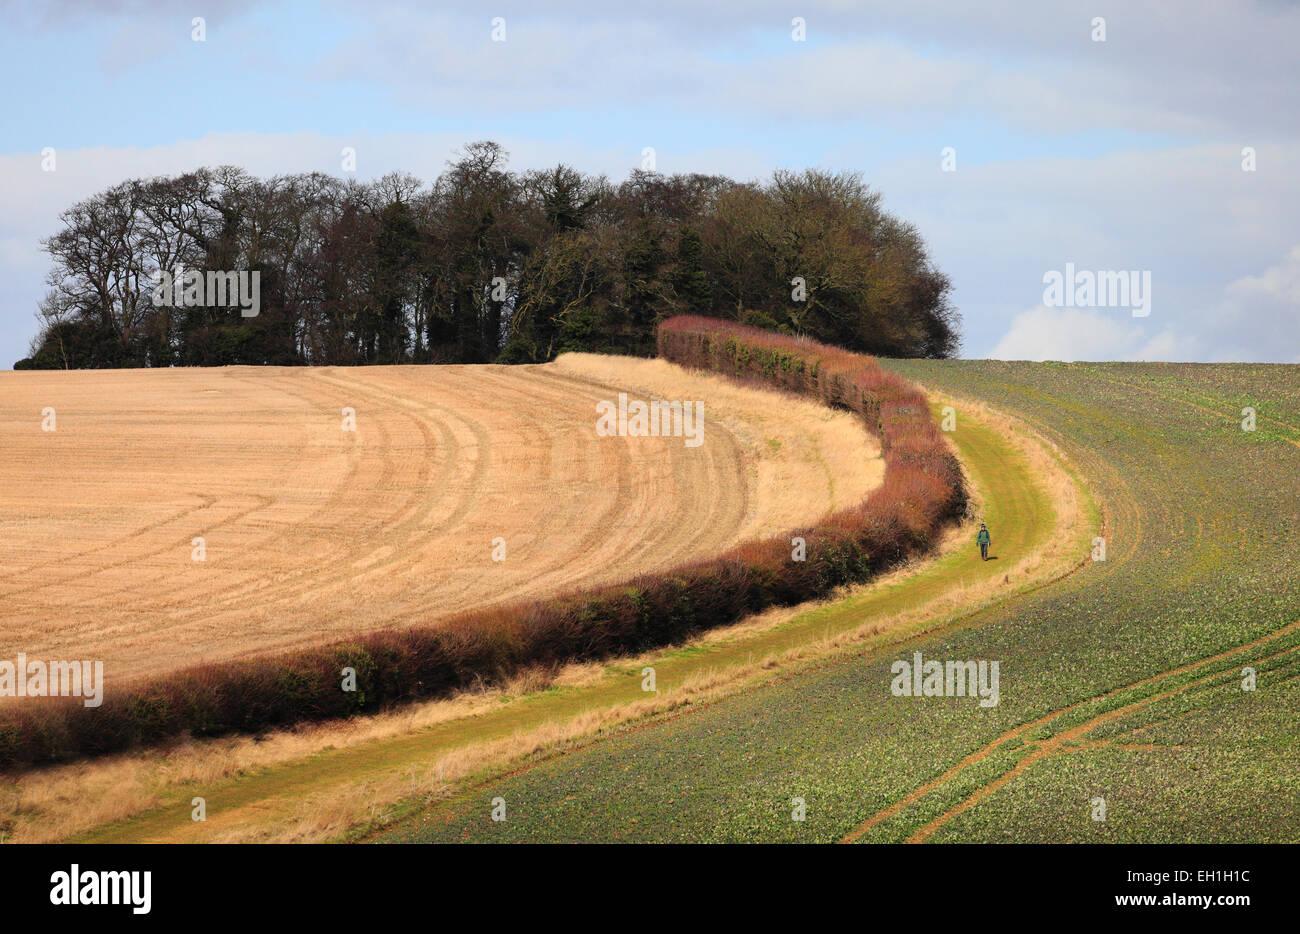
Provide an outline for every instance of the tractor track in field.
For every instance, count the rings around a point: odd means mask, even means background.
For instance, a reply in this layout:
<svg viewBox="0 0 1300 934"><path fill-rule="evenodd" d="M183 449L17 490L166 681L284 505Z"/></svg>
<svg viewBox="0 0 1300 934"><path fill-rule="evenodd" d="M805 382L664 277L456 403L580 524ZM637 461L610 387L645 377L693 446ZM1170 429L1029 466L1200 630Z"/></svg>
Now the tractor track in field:
<svg viewBox="0 0 1300 934"><path fill-rule="evenodd" d="M853 843L877 826L961 775L968 768L978 765L1011 742L1081 708L1151 684L1173 678L1260 646L1300 629L1300 619L1286 626L1250 641L1112 689L1102 694L1077 701L1006 731L934 778L859 824L841 838L840 843ZM1070 742L1107 722L1221 676L1226 669L1216 669L1203 677L1100 713L1084 722L1036 743L1037 748L1013 767L971 793L960 803L927 823L908 837L907 842L922 842L953 817L977 804L1035 763L1059 751L1066 742ZM1298 646L1293 646L1257 660L1265 661L1297 650Z"/></svg>
<svg viewBox="0 0 1300 934"><path fill-rule="evenodd" d="M1007 772L978 789L957 805L930 821L907 838L908 843L922 843L951 819L990 796L1036 763L1061 751L1064 746L1084 736L1101 725L1221 677L1226 669L1217 669L1200 678L1096 715L1082 724L1072 727L1038 743L1030 753ZM1100 701L1117 693L1140 687L1153 681L1163 680L1228 658L1300 629L1300 619L1291 624L1263 637L1205 658L1196 663L1190 663L1102 695ZM1259 663L1297 652L1298 646L1291 646L1279 652L1253 659Z"/></svg>

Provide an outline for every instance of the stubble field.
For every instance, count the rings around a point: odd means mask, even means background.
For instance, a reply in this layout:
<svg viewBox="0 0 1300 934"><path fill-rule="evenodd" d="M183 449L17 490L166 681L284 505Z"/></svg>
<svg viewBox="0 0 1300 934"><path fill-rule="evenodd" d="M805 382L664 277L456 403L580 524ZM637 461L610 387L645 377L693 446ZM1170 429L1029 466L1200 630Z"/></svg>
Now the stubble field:
<svg viewBox="0 0 1300 934"><path fill-rule="evenodd" d="M459 610L617 580L715 553L737 542L805 523L860 499L883 475L877 444L850 415L653 361L567 355L553 365L524 367L245 368L0 374L0 555L0 644L33 657L103 660L109 681L158 674L181 666L315 644L378 628L424 625ZM599 437L595 403L616 400L620 391L635 399L703 400L703 444L689 448L682 438ZM355 431L344 430L345 408L355 411Z"/></svg>

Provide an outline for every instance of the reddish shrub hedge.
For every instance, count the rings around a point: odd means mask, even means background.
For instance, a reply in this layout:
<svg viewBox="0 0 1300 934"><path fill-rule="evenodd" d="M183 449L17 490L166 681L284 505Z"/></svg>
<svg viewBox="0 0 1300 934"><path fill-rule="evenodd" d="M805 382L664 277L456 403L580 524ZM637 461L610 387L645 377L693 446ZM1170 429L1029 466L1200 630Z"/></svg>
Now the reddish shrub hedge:
<svg viewBox="0 0 1300 934"><path fill-rule="evenodd" d="M837 586L861 580L933 544L945 524L965 511L965 492L960 467L931 418L923 393L870 358L840 349L712 319L681 317L664 322L657 333L660 356L678 363L817 398L856 413L880 440L886 467L883 483L858 505L831 516L820 525L741 545L726 553L612 586L464 613L422 628L376 632L350 641L291 653L201 666L106 692L101 708L85 708L77 699L10 702L0 709L0 767L56 761L163 743L181 734L203 736L258 731L295 722L343 717L503 679L525 667L603 658L668 645L774 605L789 605L825 596ZM806 540L806 561L792 561L790 539L797 534ZM356 692L341 690L343 667L355 668Z"/></svg>

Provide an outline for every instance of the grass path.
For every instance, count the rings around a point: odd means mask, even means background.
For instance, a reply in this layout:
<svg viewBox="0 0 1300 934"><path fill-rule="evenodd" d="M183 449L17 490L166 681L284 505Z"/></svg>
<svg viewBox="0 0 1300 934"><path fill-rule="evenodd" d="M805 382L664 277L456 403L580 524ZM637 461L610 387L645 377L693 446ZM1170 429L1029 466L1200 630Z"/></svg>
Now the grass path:
<svg viewBox="0 0 1300 934"><path fill-rule="evenodd" d="M583 687L553 689L512 699L488 713L446 722L409 734L320 752L309 757L210 784L174 787L164 792L157 806L132 818L104 826L76 838L89 842L197 842L293 819L313 797L368 783L391 785L405 776L428 770L439 757L486 742L503 740L550 724L644 701L640 671L645 664L655 667L660 695L670 698L692 679L749 666L749 673L728 685L728 693L760 683L784 679L818 661L763 669L754 662L858 629L865 623L911 613L956 592L990 586L1015 560L1044 549L1056 528L1056 514L1049 497L1020 452L998 430L974 416L965 416L953 439L982 505L981 517L995 531L994 560L981 562L970 531L969 539L910 574L898 575L860 594L803 612L776 626L755 630L740 626L733 637L712 637L704 643L662 652L633 664L614 664L596 683ZM960 625L971 613L956 613L938 621L922 612L912 623L888 629L855 649L896 642L940 625ZM521 763L517 759L475 774L460 787L474 787ZM190 821L190 799L199 794L207 801L207 822ZM393 812L400 816L428 806L428 799L416 797ZM702 708L696 703L640 723L657 722ZM997 591L1000 598L1043 583L1036 580ZM537 758L547 758L591 743L586 739Z"/></svg>

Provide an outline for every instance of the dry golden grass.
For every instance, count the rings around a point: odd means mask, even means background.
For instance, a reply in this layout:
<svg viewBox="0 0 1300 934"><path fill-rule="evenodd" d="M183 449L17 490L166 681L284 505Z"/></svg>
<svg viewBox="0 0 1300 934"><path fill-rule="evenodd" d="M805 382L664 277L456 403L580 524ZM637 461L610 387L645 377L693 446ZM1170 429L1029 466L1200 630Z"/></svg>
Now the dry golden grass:
<svg viewBox="0 0 1300 934"><path fill-rule="evenodd" d="M811 521L864 495L884 473L874 441L851 416L652 361L582 357L534 367L246 368L0 373L0 549L0 645L32 657L104 660L107 683L165 672L179 666L305 646L383 627L425 624L456 610L621 579L719 551L748 538ZM596 401L616 399L621 390L638 397L704 401L704 445L688 448L680 438L603 438L596 435ZM41 412L47 405L56 411L57 430L41 431ZM343 431L343 407L355 409L357 431ZM205 538L206 561L191 560L195 537ZM492 561L492 541L505 539L506 561Z"/></svg>

